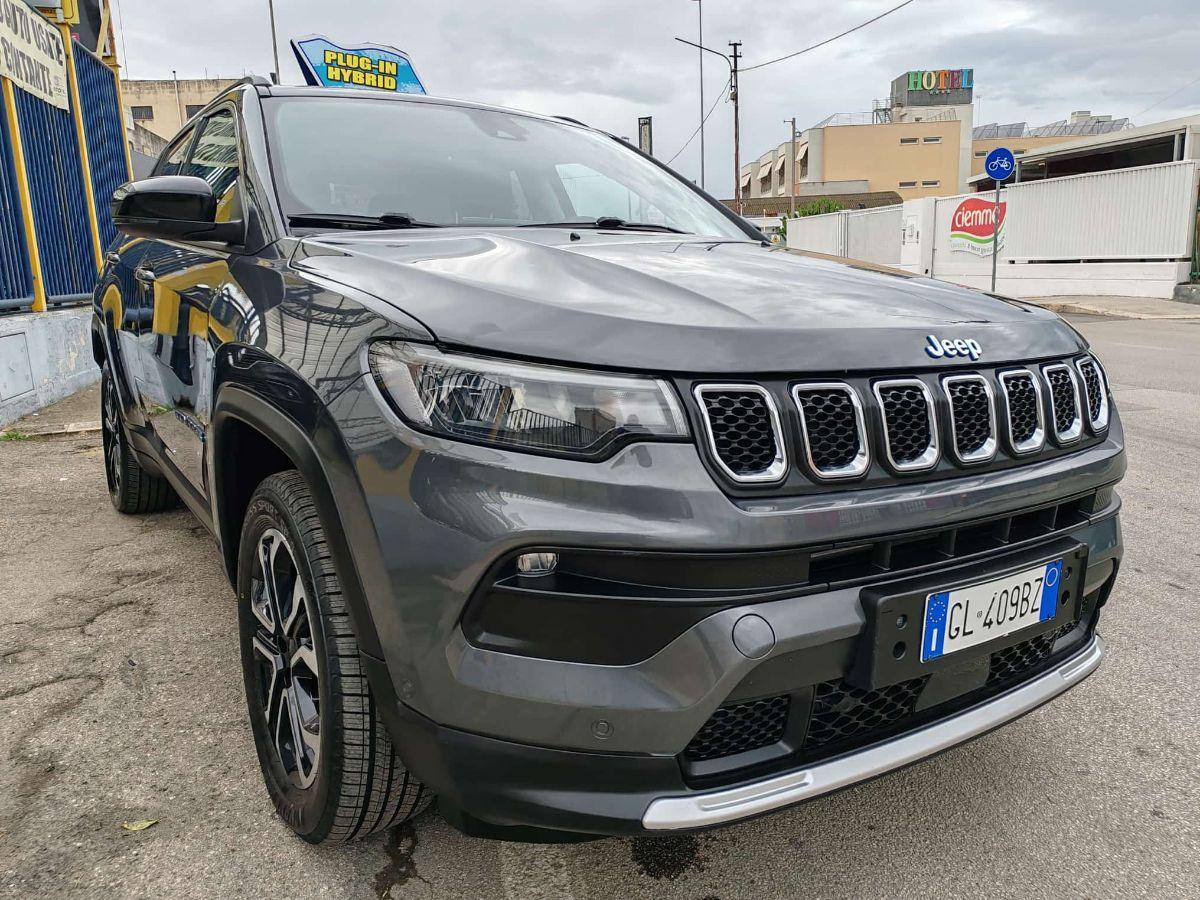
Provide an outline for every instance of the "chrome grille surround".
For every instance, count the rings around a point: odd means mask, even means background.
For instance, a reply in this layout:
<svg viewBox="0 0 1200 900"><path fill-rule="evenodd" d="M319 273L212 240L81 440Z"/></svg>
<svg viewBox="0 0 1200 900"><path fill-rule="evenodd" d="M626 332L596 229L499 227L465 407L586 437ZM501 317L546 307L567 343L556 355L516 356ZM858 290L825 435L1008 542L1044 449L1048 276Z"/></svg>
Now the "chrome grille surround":
<svg viewBox="0 0 1200 900"><path fill-rule="evenodd" d="M1085 356L1075 361L1075 367L1079 375L1079 381L1082 386L1089 427L1092 433L1099 435L1107 431L1110 415L1106 374L1098 360L1091 356ZM1093 407L1097 410L1096 415L1092 414ZM1094 374L1089 379L1089 371Z"/></svg>
<svg viewBox="0 0 1200 900"><path fill-rule="evenodd" d="M811 382L797 384L792 387L791 395L798 414L803 440L803 452L811 473L816 478L822 480L835 480L860 477L866 473L870 466L870 452L863 405L857 391L845 382ZM840 392L847 396L852 406L858 449L853 459L845 465L821 468L814 459L812 432L802 397L807 394L816 392Z"/></svg>
<svg viewBox="0 0 1200 900"><path fill-rule="evenodd" d="M1045 419L1040 382L1031 370L1022 368L999 373L998 378L1004 400L1004 416L1009 446L1014 455L1021 456L1037 452L1044 447L1046 439ZM1012 383L1028 381L1033 391L1036 411L1036 426L1031 434L1025 439L1018 441L1014 434L1013 425Z"/></svg>
<svg viewBox="0 0 1200 900"><path fill-rule="evenodd" d="M896 473L907 473L927 470L935 466L940 458L937 419L932 395L927 385L919 378L895 378L875 382L872 387L878 405L883 432L882 436L887 462ZM893 450L891 432L889 425L888 403L885 399L885 393L896 389L915 388L923 396L929 439L926 448L920 455L911 460L897 461Z"/></svg>
<svg viewBox="0 0 1200 900"><path fill-rule="evenodd" d="M956 458L960 463L968 464L988 462L996 456L998 445L995 400L994 392L988 380L980 374L951 375L942 380L942 387L948 403L950 414L949 418L951 431L950 444ZM959 384L981 384L986 397L989 432L989 436L977 449L963 453L959 446L959 436L956 418L956 403L952 388Z"/></svg>
<svg viewBox="0 0 1200 900"><path fill-rule="evenodd" d="M1046 381L1050 424L1056 442L1063 446L1079 440L1083 432L1083 416L1081 408L1079 381L1073 368L1063 363L1043 365L1042 374ZM1059 414L1067 411L1056 398L1056 377L1060 373L1064 373L1072 395L1069 399L1074 402L1073 417L1068 425L1061 430L1058 425Z"/></svg>
<svg viewBox="0 0 1200 900"><path fill-rule="evenodd" d="M779 414L772 393L760 385L749 383L707 383L695 386L693 393L698 406L709 450L713 459L726 477L739 484L765 484L779 481L786 476L789 466ZM724 460L718 446L705 396L712 394L730 394L742 394L748 393L758 395L763 401L768 412L775 449L774 459L764 470L750 474L738 474Z"/></svg>

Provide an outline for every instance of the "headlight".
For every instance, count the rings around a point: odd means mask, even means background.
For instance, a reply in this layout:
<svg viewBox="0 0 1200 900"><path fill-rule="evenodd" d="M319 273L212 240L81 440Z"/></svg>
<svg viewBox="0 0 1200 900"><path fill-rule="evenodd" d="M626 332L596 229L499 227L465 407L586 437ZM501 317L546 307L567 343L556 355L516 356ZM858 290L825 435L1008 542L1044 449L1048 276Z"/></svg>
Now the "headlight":
<svg viewBox="0 0 1200 900"><path fill-rule="evenodd" d="M370 363L376 381L404 419L419 429L465 441L592 460L608 456L623 444L635 440L689 438L685 416L671 387L663 381L441 352L427 345L380 341L371 346Z"/></svg>

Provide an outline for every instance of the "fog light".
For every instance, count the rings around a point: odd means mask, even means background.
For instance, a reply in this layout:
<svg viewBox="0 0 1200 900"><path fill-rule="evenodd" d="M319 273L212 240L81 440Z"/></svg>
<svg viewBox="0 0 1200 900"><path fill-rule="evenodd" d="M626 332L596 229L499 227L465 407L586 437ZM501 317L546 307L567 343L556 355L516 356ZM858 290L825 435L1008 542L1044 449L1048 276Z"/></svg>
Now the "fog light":
<svg viewBox="0 0 1200 900"><path fill-rule="evenodd" d="M535 552L522 554L516 559L518 572L521 576L538 577L552 574L556 569L558 562L558 554L551 552Z"/></svg>

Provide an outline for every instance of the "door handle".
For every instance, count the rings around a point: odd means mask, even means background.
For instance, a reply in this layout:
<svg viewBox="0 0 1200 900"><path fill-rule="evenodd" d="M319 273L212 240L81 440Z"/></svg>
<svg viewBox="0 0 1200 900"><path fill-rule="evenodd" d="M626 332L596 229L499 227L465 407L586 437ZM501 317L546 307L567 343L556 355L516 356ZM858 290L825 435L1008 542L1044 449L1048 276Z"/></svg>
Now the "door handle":
<svg viewBox="0 0 1200 900"><path fill-rule="evenodd" d="M138 267L134 273L135 279L142 284L153 284L156 280L157 276L151 269L144 267Z"/></svg>
<svg viewBox="0 0 1200 900"><path fill-rule="evenodd" d="M116 265L120 263L120 255L115 251L109 251L105 258L107 262L111 264Z"/></svg>

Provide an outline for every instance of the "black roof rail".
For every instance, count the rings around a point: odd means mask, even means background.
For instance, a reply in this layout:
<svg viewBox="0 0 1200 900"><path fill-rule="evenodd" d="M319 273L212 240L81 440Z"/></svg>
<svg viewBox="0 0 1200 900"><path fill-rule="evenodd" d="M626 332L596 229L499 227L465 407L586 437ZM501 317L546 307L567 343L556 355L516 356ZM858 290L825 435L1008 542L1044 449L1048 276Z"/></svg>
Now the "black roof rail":
<svg viewBox="0 0 1200 900"><path fill-rule="evenodd" d="M255 86L268 87L274 86L273 82L265 76L259 75L249 75L241 79L241 83Z"/></svg>
<svg viewBox="0 0 1200 900"><path fill-rule="evenodd" d="M553 118L575 124L586 128L591 127L581 121L571 117L560 115L555 115Z"/></svg>

